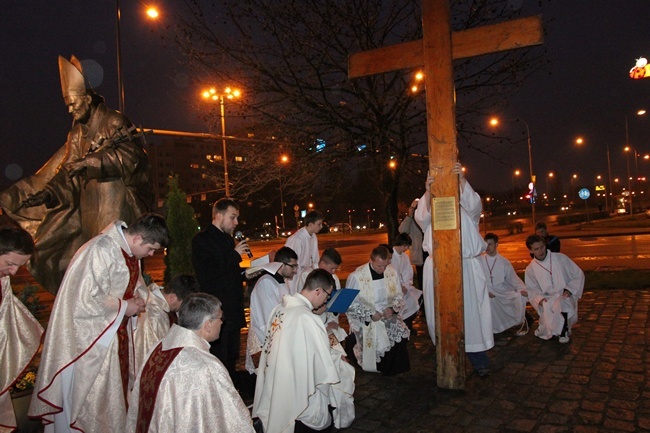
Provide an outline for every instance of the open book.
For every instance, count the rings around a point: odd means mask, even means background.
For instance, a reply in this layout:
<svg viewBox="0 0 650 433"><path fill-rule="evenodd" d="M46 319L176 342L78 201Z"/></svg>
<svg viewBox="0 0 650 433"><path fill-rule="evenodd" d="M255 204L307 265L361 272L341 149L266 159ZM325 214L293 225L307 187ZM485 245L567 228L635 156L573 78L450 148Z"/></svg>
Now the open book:
<svg viewBox="0 0 650 433"><path fill-rule="evenodd" d="M263 270L265 270L271 274L275 274L282 265L282 262L270 262L270 256L267 254L263 256L250 261L250 267L245 270L245 275L248 277L257 273Z"/></svg>
<svg viewBox="0 0 650 433"><path fill-rule="evenodd" d="M334 313L345 313L358 294L360 290L356 289L348 288L343 288L335 291L330 299L327 303L327 311Z"/></svg>

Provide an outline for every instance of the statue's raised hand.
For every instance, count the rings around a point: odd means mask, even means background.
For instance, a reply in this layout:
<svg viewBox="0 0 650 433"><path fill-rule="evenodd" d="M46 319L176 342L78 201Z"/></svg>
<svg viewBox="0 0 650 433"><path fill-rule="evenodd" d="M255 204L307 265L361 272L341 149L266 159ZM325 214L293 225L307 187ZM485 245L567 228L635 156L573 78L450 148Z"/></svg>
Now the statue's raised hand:
<svg viewBox="0 0 650 433"><path fill-rule="evenodd" d="M72 178L82 173L86 170L86 165L84 159L80 159L64 164L64 167L67 172L69 177Z"/></svg>

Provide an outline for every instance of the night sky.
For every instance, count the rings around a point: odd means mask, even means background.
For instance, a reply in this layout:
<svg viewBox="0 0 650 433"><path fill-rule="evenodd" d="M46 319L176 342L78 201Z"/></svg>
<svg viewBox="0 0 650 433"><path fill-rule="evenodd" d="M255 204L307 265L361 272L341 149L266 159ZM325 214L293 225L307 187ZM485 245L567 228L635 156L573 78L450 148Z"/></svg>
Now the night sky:
<svg viewBox="0 0 650 433"><path fill-rule="evenodd" d="M494 111L503 118L524 120L530 126L534 170L538 177L539 189L543 192L549 171L560 174L567 190L572 173L579 174L577 184L593 185L596 174L607 175L606 147L610 147L613 177L626 178L625 141L625 116L628 115L630 143L642 154L650 153L650 113L641 118L634 113L641 108L650 109L650 79L632 80L627 75L639 56L650 56L650 0L523 0L526 15L542 14L546 30L545 45L549 62L547 68L534 74L510 101L509 106ZM0 186L6 186L22 176L32 174L64 143L72 121L62 101L56 56L74 54L84 61L93 60L100 73L95 76L95 90L106 98L108 107L118 108L116 60L115 3L107 0L69 0L58 2L35 0L4 0L0 18L0 40L2 44L2 66L0 70L1 117L0 138ZM174 1L159 0L162 18L152 23L144 14L141 2L122 0L122 44L126 115L138 126L198 132L207 132L197 110L199 89L183 62L173 40L169 13ZM468 167L468 179L478 188L491 191L510 188L512 167L528 173L528 156L523 123L519 122L500 128L499 133L520 139L504 165L461 147L462 163ZM639 175L650 176L650 162L641 158L637 160ZM579 135L586 141L581 148L573 143ZM522 187L527 181L521 177L518 182ZM504 143L501 153L510 146Z"/></svg>

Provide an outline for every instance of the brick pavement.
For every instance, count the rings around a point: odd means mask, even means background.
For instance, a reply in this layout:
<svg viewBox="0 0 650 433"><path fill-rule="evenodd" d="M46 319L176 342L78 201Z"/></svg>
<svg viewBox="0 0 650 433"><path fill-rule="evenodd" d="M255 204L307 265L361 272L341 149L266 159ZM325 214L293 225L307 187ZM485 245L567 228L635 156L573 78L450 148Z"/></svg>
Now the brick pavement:
<svg viewBox="0 0 650 433"><path fill-rule="evenodd" d="M412 370L396 377L386 377L357 370L355 399L357 418L351 427L340 431L345 433L390 432L418 433L423 432L478 432L482 433L501 432L635 432L650 431L650 392L644 389L650 382L648 371L648 355L650 291L609 290L586 292L579 306L579 321L573 329L571 344L562 345L555 339L546 342L534 337L532 330L525 337L515 337L511 330L498 335L495 348L490 351L491 375L483 380L472 373L467 361L466 391L437 390L434 369L435 352L422 321L416 320L417 335L409 345Z"/></svg>

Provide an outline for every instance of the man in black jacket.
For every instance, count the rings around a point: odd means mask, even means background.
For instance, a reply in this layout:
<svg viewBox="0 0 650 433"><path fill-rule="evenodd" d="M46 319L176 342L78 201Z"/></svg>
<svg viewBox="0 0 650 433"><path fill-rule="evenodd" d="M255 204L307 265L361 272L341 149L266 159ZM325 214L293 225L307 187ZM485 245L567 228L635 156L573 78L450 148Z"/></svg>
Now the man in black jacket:
<svg viewBox="0 0 650 433"><path fill-rule="evenodd" d="M242 260L241 255L249 248L245 240L235 244L232 234L238 224L239 206L234 200L224 198L219 200L214 204L212 214L212 224L195 236L192 243L192 260L201 291L216 296L222 302L223 318L223 323L219 339L211 343L211 353L218 357L227 369L232 379L236 382L235 377L236 365L240 350L240 329L246 326L244 314L243 297L243 284L244 278L239 264Z"/></svg>

